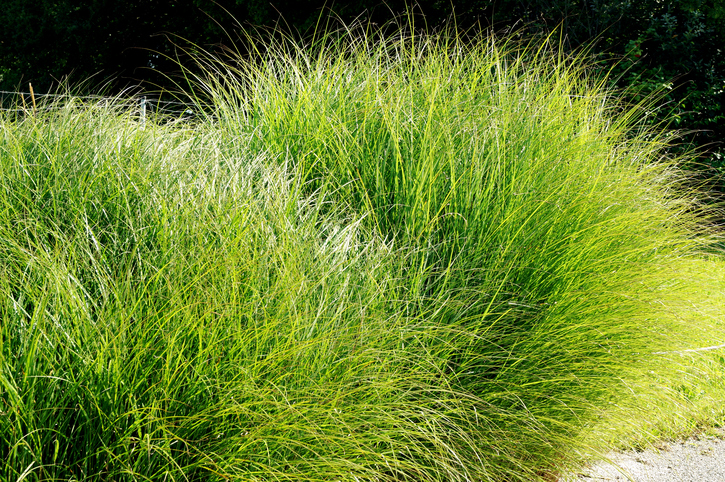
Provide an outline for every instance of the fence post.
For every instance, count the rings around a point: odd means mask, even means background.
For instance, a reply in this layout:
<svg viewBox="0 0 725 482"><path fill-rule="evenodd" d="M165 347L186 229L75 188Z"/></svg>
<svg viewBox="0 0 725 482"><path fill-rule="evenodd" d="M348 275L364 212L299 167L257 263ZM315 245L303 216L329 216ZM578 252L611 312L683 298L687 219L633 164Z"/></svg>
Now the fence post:
<svg viewBox="0 0 725 482"><path fill-rule="evenodd" d="M141 99L140 103L141 111L141 126L143 127L145 126L146 116L146 98L144 95Z"/></svg>

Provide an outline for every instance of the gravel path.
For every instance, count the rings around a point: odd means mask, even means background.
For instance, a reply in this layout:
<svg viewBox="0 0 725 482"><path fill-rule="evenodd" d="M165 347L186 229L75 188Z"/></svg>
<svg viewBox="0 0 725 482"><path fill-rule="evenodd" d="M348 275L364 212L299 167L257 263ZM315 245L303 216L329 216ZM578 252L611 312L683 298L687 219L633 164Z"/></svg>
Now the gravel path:
<svg viewBox="0 0 725 482"><path fill-rule="evenodd" d="M718 429L718 437L709 437L703 436L669 444L658 450L651 449L639 452L631 451L614 453L609 457L613 463L599 462L571 477L565 478L560 482L602 482L609 481L660 482L725 482L725 429Z"/></svg>

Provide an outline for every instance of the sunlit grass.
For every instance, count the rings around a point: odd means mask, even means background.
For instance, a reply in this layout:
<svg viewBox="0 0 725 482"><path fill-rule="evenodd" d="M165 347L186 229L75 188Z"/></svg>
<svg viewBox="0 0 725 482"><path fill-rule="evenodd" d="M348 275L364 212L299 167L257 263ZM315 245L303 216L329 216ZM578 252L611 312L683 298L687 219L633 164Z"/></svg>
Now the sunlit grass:
<svg viewBox="0 0 725 482"><path fill-rule="evenodd" d="M676 160L665 159L658 135L638 127L639 107L625 108L588 75L581 59L558 57L550 46L523 46L482 37L468 44L449 34L386 37L355 29L303 45L280 40L252 62L198 57L203 73L192 80L203 119L141 123L135 113L121 107L84 105L73 99L19 119L3 119L0 134L0 354L0 452L7 463L0 472L2 480L546 480L619 443L642 443L723 419L723 351L682 351L725 343L723 263L707 210L687 185Z"/></svg>

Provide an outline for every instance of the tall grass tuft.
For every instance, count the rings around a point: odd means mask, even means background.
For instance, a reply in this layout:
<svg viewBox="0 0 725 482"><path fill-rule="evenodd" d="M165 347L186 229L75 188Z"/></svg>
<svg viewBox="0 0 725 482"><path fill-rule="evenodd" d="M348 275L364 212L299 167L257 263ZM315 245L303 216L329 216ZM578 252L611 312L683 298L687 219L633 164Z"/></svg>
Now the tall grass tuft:
<svg viewBox="0 0 725 482"><path fill-rule="evenodd" d="M590 78L582 58L564 57L547 43L523 45L482 36L467 42L454 34L394 35L353 27L302 43L278 38L252 59L197 57L202 73L191 80L203 119L146 121L122 106L85 105L72 98L27 117L0 122L0 453L7 463L0 471L2 480L326 480L495 481L554 480L592 454L615 445L617 433L633 440L631 420L654 433L717 420L724 414L714 401L725 394L724 362L717 351L683 352L723 340L723 263L709 215L674 160L663 157L663 138L640 124L642 106L622 106L600 81ZM658 421L651 416L678 407L687 420Z"/></svg>

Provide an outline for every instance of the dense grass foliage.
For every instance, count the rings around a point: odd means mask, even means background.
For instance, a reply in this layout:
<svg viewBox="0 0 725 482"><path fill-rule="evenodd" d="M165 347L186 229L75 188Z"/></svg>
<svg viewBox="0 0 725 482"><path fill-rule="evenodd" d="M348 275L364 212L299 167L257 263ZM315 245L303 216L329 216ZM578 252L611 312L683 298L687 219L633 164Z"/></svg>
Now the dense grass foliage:
<svg viewBox="0 0 725 482"><path fill-rule="evenodd" d="M637 129L637 109L622 109L599 84L589 81L580 61L553 56L546 46L517 48L485 38L465 45L448 35L384 38L359 32L326 37L307 46L284 42L250 62L198 58L206 73L194 82L207 116L197 121L140 122L134 112L113 106L83 105L73 98L23 118L4 118L0 127L0 447L2 480L489 480L552 480L593 451L609 448L618 434L630 438L633 419L650 434L719 421L725 379L719 351L681 352L722 342L723 266L708 216L673 160L665 159L656 133ZM684 415L679 420L652 417L675 409Z"/></svg>

